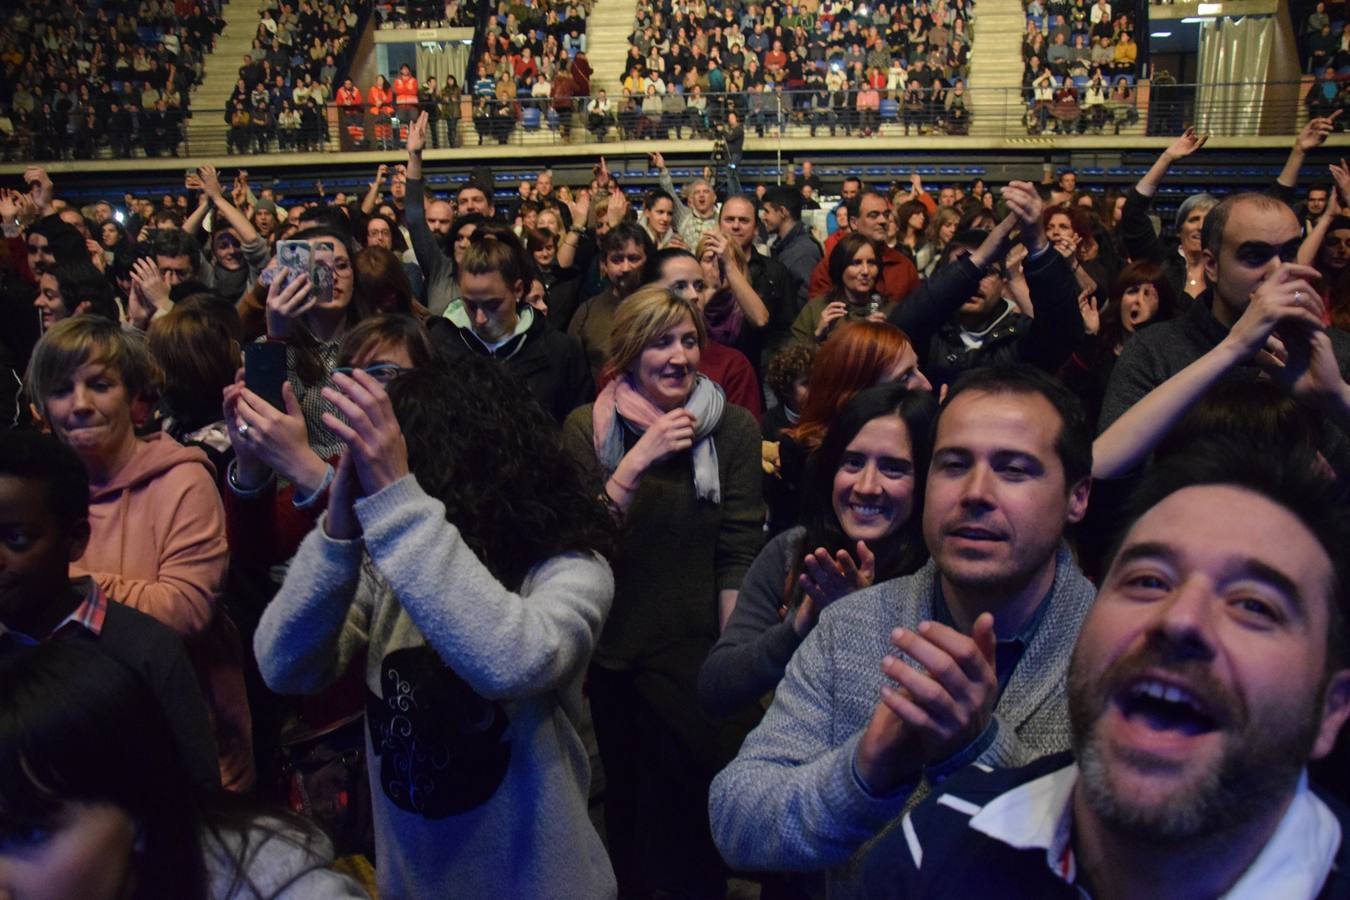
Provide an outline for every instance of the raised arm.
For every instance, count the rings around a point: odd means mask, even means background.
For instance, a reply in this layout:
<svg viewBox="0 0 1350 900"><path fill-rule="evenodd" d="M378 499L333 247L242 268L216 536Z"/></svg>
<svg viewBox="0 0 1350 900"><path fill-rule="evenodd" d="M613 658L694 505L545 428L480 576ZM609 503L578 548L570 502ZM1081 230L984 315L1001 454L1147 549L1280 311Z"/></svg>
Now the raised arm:
<svg viewBox="0 0 1350 900"><path fill-rule="evenodd" d="M1295 139L1283 168L1269 192L1287 202L1292 203L1300 172L1306 158L1307 153L1321 145L1332 132L1336 121L1343 111L1338 109L1328 116L1310 119Z"/></svg>
<svg viewBox="0 0 1350 900"><path fill-rule="evenodd" d="M1194 128L1188 128L1169 145L1135 186L1135 190L1144 197L1152 198L1172 165L1176 162L1189 156L1201 148L1207 142L1209 135L1198 135Z"/></svg>
<svg viewBox="0 0 1350 900"><path fill-rule="evenodd" d="M1204 397L1205 393L1234 367L1266 352L1267 342L1278 325L1289 324L1321 331L1321 299L1309 283L1319 277L1316 270L1299 264L1284 264L1254 292L1247 308L1220 344L1129 406L1093 443L1093 478L1117 478L1135 469L1191 408Z"/></svg>
<svg viewBox="0 0 1350 900"><path fill-rule="evenodd" d="M259 241L260 237L252 223L226 196L220 183L216 168L210 164L206 164L199 168L197 176L187 176L187 186L200 188L216 210L232 228L238 231L242 244L251 244Z"/></svg>
<svg viewBox="0 0 1350 900"><path fill-rule="evenodd" d="M377 168L374 180L370 184L368 190L362 200L360 207L361 212L367 217L373 214L378 204L382 191L383 182L388 172L388 165L381 163Z"/></svg>

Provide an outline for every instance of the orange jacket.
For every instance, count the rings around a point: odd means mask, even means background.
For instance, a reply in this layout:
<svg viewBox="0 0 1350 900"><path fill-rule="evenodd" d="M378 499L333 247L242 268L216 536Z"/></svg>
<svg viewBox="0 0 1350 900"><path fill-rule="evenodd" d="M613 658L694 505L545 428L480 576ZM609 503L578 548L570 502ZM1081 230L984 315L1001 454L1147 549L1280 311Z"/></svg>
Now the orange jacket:
<svg viewBox="0 0 1350 900"><path fill-rule="evenodd" d="M416 106L418 102L418 91L419 87L417 78L411 75L405 76L400 75L394 79L393 89L397 105L402 106Z"/></svg>
<svg viewBox="0 0 1350 900"><path fill-rule="evenodd" d="M369 89L367 95L371 113L377 114L381 112L392 112L393 98L392 91L380 88L377 83Z"/></svg>
<svg viewBox="0 0 1350 900"><path fill-rule="evenodd" d="M358 88L354 87L349 91L344 87L339 87L335 96L336 105L340 107L358 107L362 105L362 96Z"/></svg>

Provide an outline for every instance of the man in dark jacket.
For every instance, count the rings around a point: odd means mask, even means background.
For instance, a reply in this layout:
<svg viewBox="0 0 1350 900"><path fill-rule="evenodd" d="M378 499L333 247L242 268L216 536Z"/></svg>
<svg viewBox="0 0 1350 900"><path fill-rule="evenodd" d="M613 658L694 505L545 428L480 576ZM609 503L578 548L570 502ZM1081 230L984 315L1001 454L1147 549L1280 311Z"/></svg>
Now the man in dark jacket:
<svg viewBox="0 0 1350 900"><path fill-rule="evenodd" d="M781 262L797 282L796 310L800 311L807 301L807 287L812 271L824 255L821 248L800 220L803 203L802 194L791 187L777 186L766 191L762 201L762 219L765 227L775 239L770 248L771 256Z"/></svg>
<svg viewBox="0 0 1350 900"><path fill-rule="evenodd" d="M1307 763L1328 755L1350 711L1350 674L1342 614L1347 598L1345 496L1309 459L1287 459L1211 439L1151 469L1132 503L1135 513L1079 635L1068 675L1068 706L1074 754L1046 758L1019 770L959 772L870 850L863 866L863 896L904 898L997 896L1011 900L1127 896L1282 898L1301 900L1350 896L1345 811L1324 801L1308 786Z"/></svg>
<svg viewBox="0 0 1350 900"><path fill-rule="evenodd" d="M962 372L985 365L1024 362L1053 373L1068 357L1081 337L1083 324L1078 307L1076 282L1064 258L1049 245L1042 221L1043 204L1034 184L1013 181L1002 194L1011 212L992 232L970 231L955 236L946 250L948 262L891 314L889 319L908 335L920 359L920 366L936 389ZM1028 251L1022 266L1035 312L1034 318L1024 314L1003 297L1006 280L1003 260L1006 240L1015 224L1021 227L1020 239Z"/></svg>

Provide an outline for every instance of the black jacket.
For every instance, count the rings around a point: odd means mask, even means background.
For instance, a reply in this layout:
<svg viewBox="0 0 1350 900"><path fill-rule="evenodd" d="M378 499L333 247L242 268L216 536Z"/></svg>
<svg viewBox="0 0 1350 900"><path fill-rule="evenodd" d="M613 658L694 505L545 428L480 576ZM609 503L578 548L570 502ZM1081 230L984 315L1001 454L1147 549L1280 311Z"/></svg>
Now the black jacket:
<svg viewBox="0 0 1350 900"><path fill-rule="evenodd" d="M583 349L577 339L554 329L543 316L537 316L527 331L491 352L469 329L458 327L447 318L437 317L429 321L429 331L438 351L450 358L473 353L502 361L510 371L525 382L536 399L560 424L572 410L594 400L595 387Z"/></svg>
<svg viewBox="0 0 1350 900"><path fill-rule="evenodd" d="M994 326L976 349L965 346L956 316L962 304L978 291L981 275L967 255L940 268L891 313L889 319L906 333L920 358L920 366L935 388L956 378L962 372L979 366L1024 362L1054 373L1069 358L1081 339L1083 323L1077 304L1077 282L1062 256L1051 249L1023 265L1036 315L1032 318L1012 311Z"/></svg>

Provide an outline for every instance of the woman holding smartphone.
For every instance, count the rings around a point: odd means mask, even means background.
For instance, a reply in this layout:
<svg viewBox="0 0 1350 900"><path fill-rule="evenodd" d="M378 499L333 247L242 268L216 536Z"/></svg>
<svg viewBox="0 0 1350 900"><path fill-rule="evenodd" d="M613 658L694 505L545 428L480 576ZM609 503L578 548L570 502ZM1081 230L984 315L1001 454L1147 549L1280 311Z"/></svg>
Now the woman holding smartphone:
<svg viewBox="0 0 1350 900"><path fill-rule="evenodd" d="M285 241L278 246L279 267L274 270L266 299L266 340L286 345L286 377L303 411L311 448L324 459L342 452L342 443L323 423L323 414L335 410L321 395L321 388L331 385L331 377L343 336L370 312L356 276L354 247L338 231L317 227L303 233L310 250L310 271L295 271L305 258L304 253L288 254Z"/></svg>

